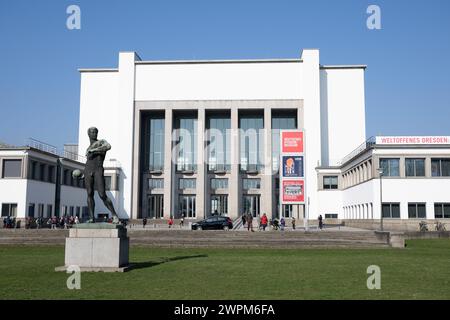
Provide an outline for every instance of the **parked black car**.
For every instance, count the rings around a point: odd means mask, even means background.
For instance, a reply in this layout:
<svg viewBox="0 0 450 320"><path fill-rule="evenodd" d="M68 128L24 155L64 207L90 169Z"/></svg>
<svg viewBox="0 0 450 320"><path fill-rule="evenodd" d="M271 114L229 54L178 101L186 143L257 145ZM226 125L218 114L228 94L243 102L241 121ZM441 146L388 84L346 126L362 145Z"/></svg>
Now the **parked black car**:
<svg viewBox="0 0 450 320"><path fill-rule="evenodd" d="M197 222L192 224L192 230L228 230L233 228L233 224L231 219L228 217L219 216L215 216Z"/></svg>

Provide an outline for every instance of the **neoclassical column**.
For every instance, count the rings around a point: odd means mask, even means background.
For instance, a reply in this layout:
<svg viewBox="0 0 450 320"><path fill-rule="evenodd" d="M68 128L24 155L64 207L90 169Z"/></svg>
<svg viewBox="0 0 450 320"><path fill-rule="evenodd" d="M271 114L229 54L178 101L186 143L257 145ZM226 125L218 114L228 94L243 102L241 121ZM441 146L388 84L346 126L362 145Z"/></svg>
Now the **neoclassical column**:
<svg viewBox="0 0 450 320"><path fill-rule="evenodd" d="M198 108L197 131L197 169L196 192L196 214L197 218L206 218L205 211L205 201L208 197L205 193L205 180L206 176L205 155L205 109L203 108Z"/></svg>
<svg viewBox="0 0 450 320"><path fill-rule="evenodd" d="M165 116L164 139L164 201L164 208L163 215L164 219L169 219L170 215L174 215L172 202L173 187L172 176L174 163L173 165L172 160L172 142L173 120L173 112L171 108L167 108L165 111Z"/></svg>
<svg viewBox="0 0 450 320"><path fill-rule="evenodd" d="M239 165L239 131L238 108L234 106L231 110L231 136L230 134L231 142L231 170L230 179L228 187L229 193L229 201L228 205L229 209L229 215L232 219L236 218L241 214L240 209L240 200Z"/></svg>
<svg viewBox="0 0 450 320"><path fill-rule="evenodd" d="M269 218L269 219L273 216L273 201L274 196L273 187L272 164L272 157L271 118L271 108L267 106L264 110L264 169L263 173L262 182L263 191L261 201L262 202L261 207L261 217L265 212Z"/></svg>

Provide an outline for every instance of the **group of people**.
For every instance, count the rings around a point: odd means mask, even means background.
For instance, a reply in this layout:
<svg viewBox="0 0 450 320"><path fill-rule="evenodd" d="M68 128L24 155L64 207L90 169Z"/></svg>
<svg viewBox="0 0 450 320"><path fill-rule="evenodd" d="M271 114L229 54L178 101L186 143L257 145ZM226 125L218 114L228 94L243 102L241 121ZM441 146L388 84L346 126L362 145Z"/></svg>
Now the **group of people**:
<svg viewBox="0 0 450 320"><path fill-rule="evenodd" d="M79 220L78 216L64 216L58 217L54 216L50 218L48 218L45 222L44 218L39 217L37 218L30 217L26 218L25 224L25 228L38 228L49 227L52 229L66 229L71 228L74 224L78 224Z"/></svg>
<svg viewBox="0 0 450 320"><path fill-rule="evenodd" d="M3 228L15 228L16 226L16 219L15 217L7 216L3 218Z"/></svg>
<svg viewBox="0 0 450 320"><path fill-rule="evenodd" d="M261 218L258 217L258 230L265 230L269 222L269 223L273 230L279 230L284 231L286 227L286 221L283 216L279 221L277 218L273 218L269 221L265 212ZM249 213L243 213L242 216L242 225L245 227L247 224L247 230L254 232L253 225L253 215ZM322 215L319 215L318 220L318 226L321 231L323 228L323 220ZM292 216L291 221L292 229L295 230L296 228L296 219Z"/></svg>

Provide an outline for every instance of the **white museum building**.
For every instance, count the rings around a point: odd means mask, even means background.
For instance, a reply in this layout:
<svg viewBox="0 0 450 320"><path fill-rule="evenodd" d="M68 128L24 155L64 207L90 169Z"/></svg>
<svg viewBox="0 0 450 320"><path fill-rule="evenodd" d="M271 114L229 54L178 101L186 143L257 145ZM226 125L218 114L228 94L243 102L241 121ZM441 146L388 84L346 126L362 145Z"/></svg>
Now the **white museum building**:
<svg viewBox="0 0 450 320"><path fill-rule="evenodd" d="M326 219L367 220L380 219L382 210L385 219L396 220L450 218L450 137L366 137L364 65L321 65L318 49L305 49L298 59L173 61L144 61L135 52L119 52L118 68L79 69L81 77L78 151L83 154L89 144L88 127L98 127L100 139L106 139L113 148L108 152L105 166L114 169L114 203L121 218L139 219L145 217L152 219L184 218L199 220L214 214L227 215L234 219L245 213L261 215L316 219L320 214ZM280 205L280 133L284 130L301 130L304 134L304 205ZM0 202L13 202L1 195ZM0 176L0 187L7 177ZM17 215L24 214L24 210L18 210ZM104 209L99 206L97 213Z"/></svg>

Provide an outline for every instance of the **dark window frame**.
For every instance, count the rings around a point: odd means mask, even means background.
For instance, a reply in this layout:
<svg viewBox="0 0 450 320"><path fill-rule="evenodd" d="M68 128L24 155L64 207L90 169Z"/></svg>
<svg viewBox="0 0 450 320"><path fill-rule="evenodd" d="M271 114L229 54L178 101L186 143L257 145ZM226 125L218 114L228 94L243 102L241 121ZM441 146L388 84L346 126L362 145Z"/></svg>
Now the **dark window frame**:
<svg viewBox="0 0 450 320"><path fill-rule="evenodd" d="M408 203L408 219L426 219L427 215L426 214L426 203L420 202L416 203ZM419 206L424 208L424 216L420 216L419 211ZM414 208L414 215L411 214L410 210L413 206Z"/></svg>
<svg viewBox="0 0 450 320"><path fill-rule="evenodd" d="M401 210L400 203L396 202L388 203L384 203L383 201L382 206L382 214L383 218L392 219L401 219ZM398 216L393 216L393 206L398 207ZM384 208L387 206L389 206L389 216L385 215Z"/></svg>
<svg viewBox="0 0 450 320"><path fill-rule="evenodd" d="M332 175L334 176L328 175L327 176L323 176L323 189L328 190L337 190L338 188L339 181L338 176ZM334 184L332 183L333 179L336 179L336 184ZM329 183L326 183L326 179L329 179Z"/></svg>
<svg viewBox="0 0 450 320"><path fill-rule="evenodd" d="M408 177L425 177L426 173L425 171L426 165L426 159L424 158L405 158L405 176ZM418 169L417 161L418 163L419 161L423 162L423 173L424 174L420 175L417 173ZM407 174L410 173L408 170L408 162L410 162L410 160L413 164L413 170L412 174Z"/></svg>
<svg viewBox="0 0 450 320"><path fill-rule="evenodd" d="M3 159L2 162L2 176L0 176L4 179L20 179L22 176L22 164L23 159ZM16 163L20 163L19 166L19 173L16 175L9 175L7 176L5 175L6 171L6 163L10 162L9 163L15 162ZM16 169L15 167L14 169Z"/></svg>

